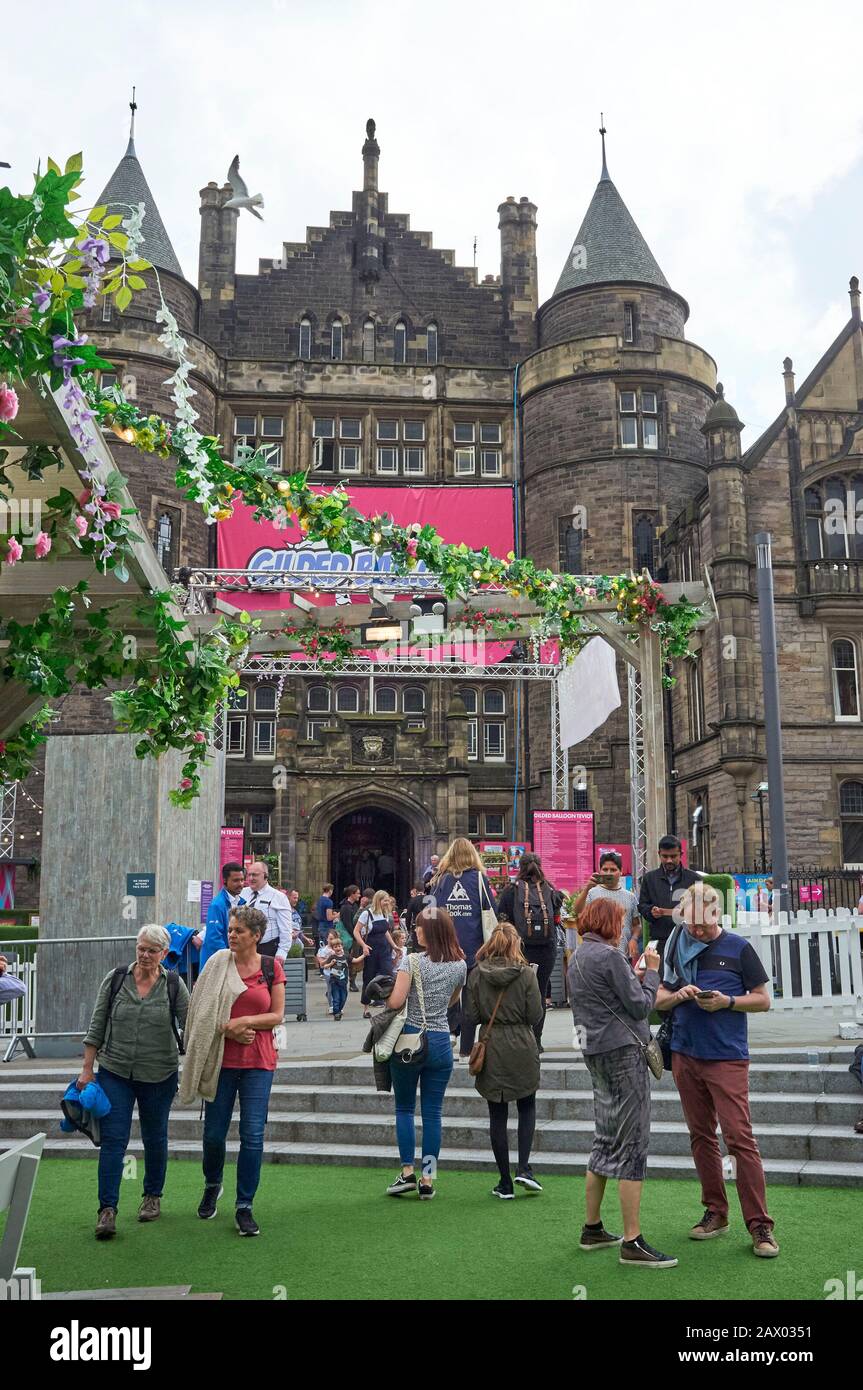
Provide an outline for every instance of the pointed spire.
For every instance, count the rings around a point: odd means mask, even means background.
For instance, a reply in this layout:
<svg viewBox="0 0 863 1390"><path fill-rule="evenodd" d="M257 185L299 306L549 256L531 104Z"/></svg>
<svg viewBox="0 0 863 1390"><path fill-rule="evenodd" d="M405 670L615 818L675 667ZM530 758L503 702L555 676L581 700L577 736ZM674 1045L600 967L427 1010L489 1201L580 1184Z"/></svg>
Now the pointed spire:
<svg viewBox="0 0 863 1390"><path fill-rule="evenodd" d="M604 113L601 112L601 123L599 132L601 136L602 146L602 165L601 180L608 180L609 176L607 167L606 158L605 136L607 132L604 123Z"/></svg>
<svg viewBox="0 0 863 1390"><path fill-rule="evenodd" d="M97 200L97 204L105 204L112 211L127 215L129 209L143 203L146 209L142 225L143 239L141 254L160 270L166 270L184 279L183 272L136 154L134 139L135 116L137 106L134 87L130 105L131 114L129 142L126 151Z"/></svg>
<svg viewBox="0 0 863 1390"><path fill-rule="evenodd" d="M606 130L603 119L600 127L603 159L601 176L556 287L555 294L592 284L627 281L651 284L670 289L665 277L608 173L605 148Z"/></svg>
<svg viewBox="0 0 863 1390"><path fill-rule="evenodd" d="M137 108L137 104L135 99L136 89L133 85L132 96L132 100L129 105L131 113L129 142L127 147L126 156L130 155L135 156L136 153L134 143L135 115Z"/></svg>

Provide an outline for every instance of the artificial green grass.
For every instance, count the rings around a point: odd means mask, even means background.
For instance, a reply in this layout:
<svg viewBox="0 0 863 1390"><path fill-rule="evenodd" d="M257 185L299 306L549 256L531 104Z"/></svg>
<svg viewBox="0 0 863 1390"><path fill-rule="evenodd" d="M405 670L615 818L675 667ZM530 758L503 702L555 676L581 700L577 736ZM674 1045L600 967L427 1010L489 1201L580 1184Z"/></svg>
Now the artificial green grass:
<svg viewBox="0 0 863 1390"><path fill-rule="evenodd" d="M642 1211L644 1235L653 1245L680 1258L676 1269L647 1271L620 1267L615 1249L583 1253L576 1246L584 1212L584 1178L540 1175L546 1191L504 1203L489 1196L495 1174L441 1171L436 1200L420 1203L416 1197L386 1198L384 1189L398 1170L325 1166L265 1165L254 1212L263 1232L259 1239L240 1239L233 1225L234 1167L229 1166L217 1219L202 1223L195 1214L203 1185L198 1164L177 1160L170 1162L161 1220L144 1226L134 1219L141 1194L140 1180L123 1182L116 1239L95 1242L96 1161L47 1159L41 1163L20 1265L35 1268L44 1291L191 1284L193 1292L221 1292L228 1299L413 1297L448 1300L572 1300L574 1287L583 1286L587 1300L824 1299L824 1283L860 1266L860 1193L852 1189L772 1187L768 1199L782 1253L777 1260L755 1258L732 1187L731 1233L707 1242L690 1242L685 1232L702 1214L698 1183L680 1180L647 1181ZM607 1229L621 1230L615 1184L610 1181L603 1213Z"/></svg>

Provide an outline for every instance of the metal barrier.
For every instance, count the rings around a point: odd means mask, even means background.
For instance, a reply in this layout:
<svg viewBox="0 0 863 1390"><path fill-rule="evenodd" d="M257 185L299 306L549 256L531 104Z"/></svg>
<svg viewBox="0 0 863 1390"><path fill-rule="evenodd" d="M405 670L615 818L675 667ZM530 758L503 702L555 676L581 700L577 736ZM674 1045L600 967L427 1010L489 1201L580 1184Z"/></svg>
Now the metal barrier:
<svg viewBox="0 0 863 1390"><path fill-rule="evenodd" d="M740 912L737 917L736 931L750 940L773 984L773 1009L782 1011L818 1008L852 1008L863 1018L863 957L861 953L863 916L839 908L835 913L819 909L813 912L781 913L775 923L767 913Z"/></svg>
<svg viewBox="0 0 863 1390"><path fill-rule="evenodd" d="M3 942L0 948L5 952L6 948L29 948L30 959L11 964L8 971L25 982L27 993L0 1006L0 1042L9 1040L3 1061L11 1061L20 1047L31 1058L36 1057L32 1042L39 1038L82 1038L84 1030L80 1028L64 1032L37 1031L36 1024L37 1015L38 981L37 961L39 949L46 947L89 944L106 952L116 947L137 941L137 935L106 938L100 937L57 938L30 938ZM98 984L108 971L104 969L93 984L94 1003ZM129 952L123 952L125 960L116 959L115 965L129 964Z"/></svg>

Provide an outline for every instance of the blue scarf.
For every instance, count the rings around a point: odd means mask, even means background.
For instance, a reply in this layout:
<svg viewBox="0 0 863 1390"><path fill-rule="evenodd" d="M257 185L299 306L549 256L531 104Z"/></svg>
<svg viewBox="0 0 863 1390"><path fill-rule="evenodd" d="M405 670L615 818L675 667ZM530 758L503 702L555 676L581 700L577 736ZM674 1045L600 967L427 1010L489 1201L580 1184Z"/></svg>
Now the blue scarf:
<svg viewBox="0 0 863 1390"><path fill-rule="evenodd" d="M674 964L673 968L666 962L664 966L664 983L672 984L677 976L686 984L695 984L696 959L712 943L696 941L683 926L675 939Z"/></svg>

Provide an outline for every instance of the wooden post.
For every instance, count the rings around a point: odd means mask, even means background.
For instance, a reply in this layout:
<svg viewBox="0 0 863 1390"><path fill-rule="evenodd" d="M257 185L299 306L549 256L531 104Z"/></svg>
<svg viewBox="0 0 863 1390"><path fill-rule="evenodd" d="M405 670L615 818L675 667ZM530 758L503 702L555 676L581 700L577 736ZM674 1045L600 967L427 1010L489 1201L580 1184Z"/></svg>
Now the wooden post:
<svg viewBox="0 0 863 1390"><path fill-rule="evenodd" d="M645 775L645 810L647 853L649 861L656 855L658 840L666 833L667 805L661 648L658 634L645 627L639 634L638 649L640 660L641 694L642 703Z"/></svg>

